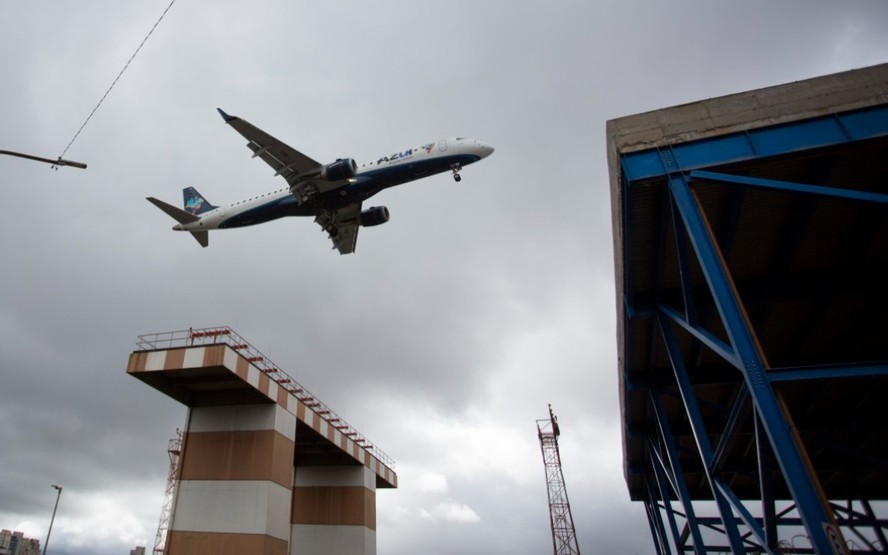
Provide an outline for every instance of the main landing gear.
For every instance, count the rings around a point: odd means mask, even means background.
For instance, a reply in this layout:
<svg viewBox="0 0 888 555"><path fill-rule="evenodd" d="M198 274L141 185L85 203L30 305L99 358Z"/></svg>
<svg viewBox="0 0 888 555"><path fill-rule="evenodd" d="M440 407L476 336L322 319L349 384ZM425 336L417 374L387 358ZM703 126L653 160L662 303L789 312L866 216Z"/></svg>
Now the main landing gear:
<svg viewBox="0 0 888 555"><path fill-rule="evenodd" d="M296 197L299 204L306 204L312 201L319 196L320 192L317 186L313 184L307 184L309 185L298 186L291 188L291 193Z"/></svg>
<svg viewBox="0 0 888 555"><path fill-rule="evenodd" d="M319 224L329 235L331 239L335 239L339 235L339 230L336 224L336 219L335 212L328 210L324 210L315 218L315 222Z"/></svg>
<svg viewBox="0 0 888 555"><path fill-rule="evenodd" d="M456 182L460 182L462 177L458 174L461 169L461 165L459 163L451 164L451 168L453 173L453 177Z"/></svg>

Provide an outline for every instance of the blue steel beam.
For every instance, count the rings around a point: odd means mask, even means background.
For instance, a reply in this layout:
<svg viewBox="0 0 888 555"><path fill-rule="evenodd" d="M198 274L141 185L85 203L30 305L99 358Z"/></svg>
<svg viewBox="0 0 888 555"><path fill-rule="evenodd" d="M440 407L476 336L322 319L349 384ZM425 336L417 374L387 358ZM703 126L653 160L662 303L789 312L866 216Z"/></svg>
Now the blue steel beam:
<svg viewBox="0 0 888 555"><path fill-rule="evenodd" d="M710 229L684 175L676 173L669 176L669 188L677 206L736 356L741 361L744 378L773 449L787 484L798 507L808 534L818 553L825 555L833 553L834 548L824 526L837 528L834 516L822 494L822 490L803 452L804 448L794 434L789 424L790 416L781 405L767 377L767 365L734 286L726 264L722 258Z"/></svg>
<svg viewBox="0 0 888 555"><path fill-rule="evenodd" d="M777 382L845 378L867 377L874 376L888 376L888 364L882 364L836 365L812 367L788 367L771 369L768 373L768 379L773 383Z"/></svg>
<svg viewBox="0 0 888 555"><path fill-rule="evenodd" d="M790 192L869 202L888 204L888 195L849 189L822 186L760 178L698 170L689 172L689 182L701 181L716 182L741 185Z"/></svg>
<svg viewBox="0 0 888 555"><path fill-rule="evenodd" d="M662 463L662 458L654 455L656 448L653 441L649 440L648 447L651 453L651 463L654 469L654 474L661 499L663 503L673 541L677 551L681 552L681 547L679 542L680 536L672 507L671 495L666 476L666 470Z"/></svg>
<svg viewBox="0 0 888 555"><path fill-rule="evenodd" d="M659 540L655 526L653 517L651 512L652 510L651 505L647 499L644 499L642 502L645 509L646 514L653 543L657 552L657 555L661 555L663 553L659 548Z"/></svg>
<svg viewBox="0 0 888 555"><path fill-rule="evenodd" d="M666 176L679 167L685 170L703 169L719 165L777 155L814 148L833 146L866 139L888 136L888 104L875 107L740 132L673 145L659 149L655 148L621 155L621 171L629 182ZM670 164L665 164L659 151L669 149Z"/></svg>
<svg viewBox="0 0 888 555"><path fill-rule="evenodd" d="M689 325L696 326L696 311L694 299L691 273L688 261L688 253L685 238L686 234L680 217L677 212L675 205L669 200L670 212L673 223L674 234L683 301L684 301L684 311L685 317ZM663 248L661 252L666 251Z"/></svg>
<svg viewBox="0 0 888 555"><path fill-rule="evenodd" d="M724 462L724 458L728 447L733 439L735 434L748 416L750 406L748 391L745 386L741 386L741 388L731 410L726 426L719 442L714 451L710 465L709 472L714 473L718 472Z"/></svg>
<svg viewBox="0 0 888 555"><path fill-rule="evenodd" d="M693 505L676 449L675 441L664 409L658 393L652 389L650 397L652 401L660 435L669 457L672 477L672 482L676 487L676 492L685 511L686 517L691 529L694 551L699 555L705 555L705 547L697 524ZM676 534L676 542L678 545L678 538Z"/></svg>
<svg viewBox="0 0 888 555"><path fill-rule="evenodd" d="M671 555L671 551L665 529L663 523L656 495L648 477L644 477L648 496L648 502L650 506L649 518L653 520L652 528L655 528L657 532L656 536L660 555Z"/></svg>
<svg viewBox="0 0 888 555"><path fill-rule="evenodd" d="M759 484L762 507L762 515L765 543L768 547L773 548L777 546L778 538L777 530L778 526L772 477L771 473L773 465L773 455L760 419L757 414L753 412L756 447L757 465L759 476Z"/></svg>
<svg viewBox="0 0 888 555"><path fill-rule="evenodd" d="M764 531L760 524L749 512L740 500L726 484L718 478L714 481L716 487L739 515L759 544L752 546L758 549L763 549L770 555L775 555L775 553L767 544Z"/></svg>
<svg viewBox="0 0 888 555"><path fill-rule="evenodd" d="M663 552L660 548L660 540L658 536L652 511L653 509L650 502L646 499L641 502L643 502L652 538L652 540L658 555L663 555Z"/></svg>
<svg viewBox="0 0 888 555"><path fill-rule="evenodd" d="M678 491L675 485L672 481L672 472L668 470L669 468L658 446L654 443L652 438L648 437L646 442L647 444L650 456L650 464L655 468L661 468L668 471L663 478L667 480L672 491ZM668 496L668 494L661 491L661 495Z"/></svg>
<svg viewBox="0 0 888 555"><path fill-rule="evenodd" d="M734 553L744 553L742 539L732 512L725 498L715 486L716 475L710 471L713 459L713 451L692 386L673 331L668 321L662 315L658 320L666 352L673 370L686 414L688 418L704 468L706 468L706 475L725 528L725 534Z"/></svg>
<svg viewBox="0 0 888 555"><path fill-rule="evenodd" d="M685 318L682 314L665 305L661 304L658 307L660 313L666 316L700 341L725 360L739 369L741 368L741 363L732 348L706 330L696 326L692 326Z"/></svg>

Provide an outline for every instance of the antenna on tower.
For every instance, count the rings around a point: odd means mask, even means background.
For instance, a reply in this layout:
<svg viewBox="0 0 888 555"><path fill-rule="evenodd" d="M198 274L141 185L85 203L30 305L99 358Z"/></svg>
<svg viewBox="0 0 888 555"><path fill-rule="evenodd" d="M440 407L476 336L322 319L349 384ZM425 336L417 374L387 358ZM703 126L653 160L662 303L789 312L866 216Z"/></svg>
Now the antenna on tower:
<svg viewBox="0 0 888 555"><path fill-rule="evenodd" d="M553 538L554 555L579 555L579 550L565 483L562 470L558 441L560 434L560 427L549 403L549 419L536 420L545 469L549 504L550 522Z"/></svg>

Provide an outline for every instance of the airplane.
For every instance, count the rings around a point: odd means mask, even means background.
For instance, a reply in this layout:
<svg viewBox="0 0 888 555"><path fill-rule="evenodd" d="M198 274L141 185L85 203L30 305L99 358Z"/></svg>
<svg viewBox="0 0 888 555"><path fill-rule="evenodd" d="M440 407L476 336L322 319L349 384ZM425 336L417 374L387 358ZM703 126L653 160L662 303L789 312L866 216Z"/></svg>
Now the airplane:
<svg viewBox="0 0 888 555"><path fill-rule="evenodd" d="M359 228L380 225L388 221L391 216L386 206L375 206L362 210L363 202L384 189L451 170L455 182L461 180L460 172L464 166L477 162L494 152L494 147L476 140L458 137L438 140L381 157L359 167L353 158L341 158L327 165L317 162L242 119L217 108L224 121L247 139L247 147L275 171L274 175L283 177L287 184L276 190L224 205L214 206L193 187L183 188L184 205L182 209L153 197L146 199L178 222L172 230L190 232L203 248L208 246L208 230L234 228L254 225L287 216L313 216L332 241L334 248L344 255L354 252Z"/></svg>

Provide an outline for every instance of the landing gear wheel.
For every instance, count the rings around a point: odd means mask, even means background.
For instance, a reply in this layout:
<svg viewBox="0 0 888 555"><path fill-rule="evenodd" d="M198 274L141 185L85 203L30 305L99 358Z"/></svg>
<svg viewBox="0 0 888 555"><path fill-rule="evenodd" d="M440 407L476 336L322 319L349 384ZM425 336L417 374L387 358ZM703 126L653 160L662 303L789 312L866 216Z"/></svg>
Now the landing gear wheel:
<svg viewBox="0 0 888 555"><path fill-rule="evenodd" d="M314 201L319 196L320 192L316 185L310 184L307 185L292 187L291 192L297 200L299 204L306 204Z"/></svg>
<svg viewBox="0 0 888 555"><path fill-rule="evenodd" d="M459 182L461 179L461 175L460 177L459 172L461 169L461 164L457 163L453 163L451 167L453 173L453 177L456 182Z"/></svg>

